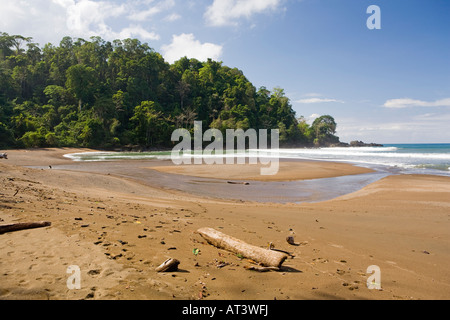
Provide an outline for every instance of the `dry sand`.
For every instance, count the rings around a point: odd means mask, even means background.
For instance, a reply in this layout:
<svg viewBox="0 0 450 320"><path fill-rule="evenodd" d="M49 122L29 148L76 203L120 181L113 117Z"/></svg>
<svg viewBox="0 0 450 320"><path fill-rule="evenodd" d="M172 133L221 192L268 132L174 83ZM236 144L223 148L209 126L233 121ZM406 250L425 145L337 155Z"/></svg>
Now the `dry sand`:
<svg viewBox="0 0 450 320"><path fill-rule="evenodd" d="M389 176L358 191L329 201L311 204L279 204L216 200L186 193L152 186L135 180L112 175L70 170L52 170L48 167L71 163L63 154L89 150L51 149L30 151L9 151L9 160L0 160L0 224L35 221L51 221L52 227L0 234L0 299L210 299L256 300L345 299L450 299L450 178L434 176L398 175ZM202 227L211 227L257 246L266 247L270 241L276 248L289 251L294 257L285 261L280 272L259 273L243 269L252 262L206 244L195 231ZM368 290L366 269L372 265L380 266L382 290ZM81 290L68 290L66 282L70 275L65 272L71 264L81 268ZM169 257L181 261L179 272L158 274L153 270ZM317 168L317 177L324 177L323 173L335 174L328 163L308 163L308 179ZM199 171L189 168L189 175L205 175L205 168L197 167ZM285 240L290 234L300 246L291 246ZM301 165L296 163L296 178L300 178ZM282 165L282 174L288 174L290 166ZM32 164L44 169L23 168ZM199 254L194 256L193 249L199 249ZM127 162L117 164L126 168ZM349 170L344 174L356 174Z"/></svg>

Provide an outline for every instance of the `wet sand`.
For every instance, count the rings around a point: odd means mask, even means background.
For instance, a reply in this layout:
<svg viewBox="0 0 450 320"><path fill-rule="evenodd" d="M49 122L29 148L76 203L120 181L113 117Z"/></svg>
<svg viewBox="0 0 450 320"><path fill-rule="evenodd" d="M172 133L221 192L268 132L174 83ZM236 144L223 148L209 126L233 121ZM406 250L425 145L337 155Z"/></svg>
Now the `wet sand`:
<svg viewBox="0 0 450 320"><path fill-rule="evenodd" d="M373 170L345 163L327 162L320 162L319 166L317 161L284 161L279 163L279 169L276 175L261 175L261 169L269 166L259 164L251 165L247 164L243 165L239 164L227 165L200 165L160 166L153 168L161 172L191 176L227 180L279 182L326 178L363 174L375 172Z"/></svg>
<svg viewBox="0 0 450 320"><path fill-rule="evenodd" d="M318 203L267 203L215 198L161 185L163 178L157 183L120 173L145 163L96 163L97 171L85 171L86 164L76 164L62 157L63 154L88 150L51 149L30 151L10 151L8 160L0 161L0 223L50 220L53 226L41 229L28 230L0 235L0 299L207 299L260 300L343 299L450 299L450 179L446 177L410 175L390 175L366 186L360 190ZM260 273L243 269L252 262L207 244L195 231L202 227L211 227L254 245L266 248L270 241L279 249L288 251L294 256L285 261L280 272ZM372 265L380 266L382 291L366 288L367 268ZM78 265L81 270L81 290L68 290L66 283L69 276L66 272L69 265ZM206 172L203 167L200 172L191 171L189 176L145 169L152 174L162 174L175 184L178 178L220 180L220 177L198 177ZM181 261L179 272L158 274L153 270L169 257ZM293 235L298 246L289 245L285 240L288 235ZM154 166L169 166L167 162L157 162ZM247 175L245 180L257 182ZM199 254L192 253L197 247ZM319 168L325 163L317 162ZM227 185L232 188L240 185Z"/></svg>

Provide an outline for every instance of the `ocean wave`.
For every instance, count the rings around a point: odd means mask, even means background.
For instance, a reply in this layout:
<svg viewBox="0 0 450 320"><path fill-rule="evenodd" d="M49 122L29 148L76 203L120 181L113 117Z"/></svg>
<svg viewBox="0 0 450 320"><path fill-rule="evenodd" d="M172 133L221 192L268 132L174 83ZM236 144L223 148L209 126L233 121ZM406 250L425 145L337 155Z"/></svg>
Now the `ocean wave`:
<svg viewBox="0 0 450 320"><path fill-rule="evenodd" d="M285 153L333 153L339 154L352 152L353 153L363 153L372 152L376 153L387 152L394 152L400 150L396 147L335 147L331 148L318 148L314 149L306 148L284 149L283 148L277 149L251 149L248 151L256 151L273 152L277 151Z"/></svg>
<svg viewBox="0 0 450 320"><path fill-rule="evenodd" d="M368 152L366 151L375 152L394 152L400 150L396 147L335 147L331 148L321 148L318 150L334 150L339 152L340 151L344 151L344 152L349 150L359 152Z"/></svg>
<svg viewBox="0 0 450 320"><path fill-rule="evenodd" d="M187 154L183 153L175 158L201 158L256 157L260 159L279 158L344 162L357 164L370 167L385 167L396 168L413 173L436 173L440 172L445 175L449 175L450 169L450 153L436 152L433 153L429 152L423 153L390 146L387 147L329 148L307 149L264 149L226 152L208 155L196 154L195 153ZM63 156L74 161L84 161L88 162L130 160L168 160L172 159L172 154L169 150L160 152L91 152L67 154Z"/></svg>
<svg viewBox="0 0 450 320"><path fill-rule="evenodd" d="M450 171L450 169L449 164L418 164L420 165L416 165L415 168L422 169L430 169L442 171Z"/></svg>
<svg viewBox="0 0 450 320"><path fill-rule="evenodd" d="M77 153L67 154L63 155L63 157L68 158L74 161L88 161L84 159L88 157L101 158L103 154L104 155L111 154L108 152L85 152L81 153Z"/></svg>
<svg viewBox="0 0 450 320"><path fill-rule="evenodd" d="M320 157L318 158L331 157L337 160L336 156L342 157L343 161L352 157L363 158L393 158L409 160L414 159L446 160L450 161L450 153L407 153L385 152L364 152L351 150L339 151L330 149L294 149L290 150L286 149L281 149L249 150L245 152L240 152L211 155L207 156L218 157L249 156L255 156L262 155L271 157L271 155L283 157L296 158L302 158L306 157L311 158ZM95 161L113 159L150 159L154 158L163 159L171 158L171 152L139 153L104 152L86 152L84 153L65 154L64 157L69 158L75 161ZM192 154L192 156L201 156L203 155Z"/></svg>
<svg viewBox="0 0 450 320"><path fill-rule="evenodd" d="M93 162L105 161L128 160L136 160L155 159L159 159L161 160L166 159L170 159L170 153L165 152L145 153L133 153L125 152L127 153L117 152L86 152L80 153L67 154L63 156L74 161Z"/></svg>
<svg viewBox="0 0 450 320"><path fill-rule="evenodd" d="M285 149L279 149L278 153L282 156L287 155L309 156L313 157L317 156L324 157L330 156L341 157L366 157L364 158L373 157L407 159L423 159L446 160L450 160L450 153L416 153L396 152L392 149L389 153L388 150L373 152L373 149L359 150L356 148L325 148L323 149L295 149L291 150ZM275 152L274 150L267 150L268 153Z"/></svg>

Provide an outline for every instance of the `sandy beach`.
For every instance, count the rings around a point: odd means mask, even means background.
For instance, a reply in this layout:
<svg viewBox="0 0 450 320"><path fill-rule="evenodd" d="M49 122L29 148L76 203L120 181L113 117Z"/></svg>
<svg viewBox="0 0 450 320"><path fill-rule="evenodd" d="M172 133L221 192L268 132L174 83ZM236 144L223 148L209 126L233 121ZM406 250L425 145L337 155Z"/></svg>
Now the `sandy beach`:
<svg viewBox="0 0 450 320"><path fill-rule="evenodd" d="M0 225L22 222L47 221L52 223L51 227L1 234L0 239L0 299L63 299L228 300L371 299L375 300L450 299L450 177L415 175L389 175L352 192L329 200L312 203L280 203L216 198L209 194L204 195L176 185L190 186L193 191L200 185L220 186L220 192L243 186L228 184L226 180L261 182L258 167L240 166L173 166L167 161L130 161L78 163L63 157L64 154L91 151L84 149L42 149L9 151L7 160L0 160ZM291 254L279 271L261 273L244 269L253 262L210 245L195 232L201 227L210 227L254 245L267 248L269 243ZM279 174L262 182L269 183L370 174L372 170L341 163L323 162L291 162L281 162ZM369 290L366 285L368 277L367 268L373 265L380 266L382 290ZM81 290L70 290L67 286L67 267L77 265L81 271ZM169 257L181 261L177 272L156 273L155 269ZM298 245L294 246L286 242L286 236L293 236Z"/></svg>
<svg viewBox="0 0 450 320"><path fill-rule="evenodd" d="M289 181L313 179L327 178L368 173L373 172L373 170L366 168L354 166L346 163L324 162L319 163L312 161L287 161L279 163L279 169L277 175L261 175L261 168L268 167L260 164L252 165L247 164L245 165L238 164L228 165L212 165L194 166L196 165L162 166L154 167L155 170L168 173L199 177L211 178L227 180L269 181Z"/></svg>

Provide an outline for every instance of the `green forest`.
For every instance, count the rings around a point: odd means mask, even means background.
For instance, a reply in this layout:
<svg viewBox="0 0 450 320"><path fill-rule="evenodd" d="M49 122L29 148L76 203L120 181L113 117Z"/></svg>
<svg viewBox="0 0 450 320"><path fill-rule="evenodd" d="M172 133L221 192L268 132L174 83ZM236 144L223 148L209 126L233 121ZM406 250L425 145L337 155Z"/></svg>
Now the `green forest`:
<svg viewBox="0 0 450 320"><path fill-rule="evenodd" d="M59 45L47 44L42 48L29 37L0 33L0 148L70 147L121 148L136 146L146 149L168 148L174 146L170 136L175 129L182 128L193 130L194 121L202 121L204 130L214 128L223 132L227 129L280 129L280 146L319 146L337 143L335 119L328 115L321 116L310 125L301 117L297 117L283 89L275 88L271 91L263 87L256 89L239 69L224 66L222 62L210 60L202 62L195 59L182 58L172 64L165 62L162 56L147 44L135 39L116 40L111 42L93 36L88 40L64 37Z"/></svg>

